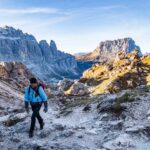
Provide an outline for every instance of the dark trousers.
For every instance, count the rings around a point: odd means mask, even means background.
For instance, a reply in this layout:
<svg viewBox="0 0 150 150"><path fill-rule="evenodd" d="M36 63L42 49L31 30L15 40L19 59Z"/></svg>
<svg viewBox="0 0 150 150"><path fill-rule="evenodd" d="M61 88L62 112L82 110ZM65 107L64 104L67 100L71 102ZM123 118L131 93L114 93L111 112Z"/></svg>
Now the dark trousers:
<svg viewBox="0 0 150 150"><path fill-rule="evenodd" d="M42 117L41 117L39 112L41 108L42 104L43 103L37 103L35 104L31 104L32 109L33 113L32 114L31 121L30 132L33 132L35 127L36 119L37 118L40 125L41 127L43 123L43 121Z"/></svg>

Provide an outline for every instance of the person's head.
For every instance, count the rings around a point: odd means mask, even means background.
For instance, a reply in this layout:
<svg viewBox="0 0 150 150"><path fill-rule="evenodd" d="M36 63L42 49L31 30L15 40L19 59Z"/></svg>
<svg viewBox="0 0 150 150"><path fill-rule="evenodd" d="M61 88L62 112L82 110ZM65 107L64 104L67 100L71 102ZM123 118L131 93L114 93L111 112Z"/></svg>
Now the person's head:
<svg viewBox="0 0 150 150"><path fill-rule="evenodd" d="M30 84L32 88L38 87L37 86L38 84L37 79L33 77L33 78L30 79Z"/></svg>

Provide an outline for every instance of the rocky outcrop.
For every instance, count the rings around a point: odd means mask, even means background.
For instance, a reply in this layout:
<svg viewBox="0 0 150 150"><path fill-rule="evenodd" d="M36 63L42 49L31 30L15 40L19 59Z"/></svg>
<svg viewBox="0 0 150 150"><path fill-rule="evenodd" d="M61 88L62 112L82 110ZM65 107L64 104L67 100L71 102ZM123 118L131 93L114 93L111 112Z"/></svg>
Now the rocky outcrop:
<svg viewBox="0 0 150 150"><path fill-rule="evenodd" d="M59 89L59 91L63 91L61 92L68 90L74 83L74 81L70 80L63 80L59 81L59 83L57 85Z"/></svg>
<svg viewBox="0 0 150 150"><path fill-rule="evenodd" d="M77 81L73 84L72 85L66 92L65 90L65 95L69 95L80 96L88 95L90 93L87 86L82 83L81 83Z"/></svg>
<svg viewBox="0 0 150 150"><path fill-rule="evenodd" d="M140 50L139 46L136 45L133 39L129 38L123 38L125 39L120 39L112 41L108 41L100 42L99 46L92 52L84 55L79 55L75 58L79 61L90 62L100 62L114 59L116 55L118 52L122 52L126 53L126 54L131 52L135 49L138 49L139 51L139 56L143 55L142 54Z"/></svg>
<svg viewBox="0 0 150 150"><path fill-rule="evenodd" d="M15 124L23 119L22 116L20 119L20 115L22 114L15 116L12 114L16 113L20 113L24 111L24 106L23 97L22 93L24 93L25 87L29 85L29 78L33 77L34 76L24 64L17 62L0 62L0 117L5 115L5 117L1 118L0 123L2 122L3 123L8 126L14 125Z"/></svg>
<svg viewBox="0 0 150 150"><path fill-rule="evenodd" d="M19 113L17 114L13 115L15 114L10 115L9 114L7 118L5 115L5 119L3 121L1 120L3 123L5 125L9 127L10 126L12 126L18 123L18 122L22 122L24 120L26 120L24 119L28 116L27 115L26 113Z"/></svg>
<svg viewBox="0 0 150 150"><path fill-rule="evenodd" d="M149 85L150 79L149 81L150 75L150 60L149 56L141 57L140 58L138 54L138 50L134 50L134 51L128 54L127 54L123 52L119 52L116 56L115 60L111 63L102 63L93 65L93 67L83 73L83 77L80 80L81 82L86 83L91 86L92 86L93 92L94 94L98 94L107 92L110 93L117 92L121 90L130 88L134 88L141 85Z"/></svg>
<svg viewBox="0 0 150 150"><path fill-rule="evenodd" d="M22 79L22 80L31 78L33 75L26 66L21 63L17 62L0 62L0 78L4 79L8 79L9 78L18 80L18 81Z"/></svg>
<svg viewBox="0 0 150 150"><path fill-rule="evenodd" d="M1 80L6 82L11 85L15 88L19 90L24 91L24 87L28 85L25 84L30 84L26 82L28 82L30 78L34 76L27 67L23 64L19 62L0 62L0 78Z"/></svg>
<svg viewBox="0 0 150 150"><path fill-rule="evenodd" d="M74 56L71 55L60 51L58 50L56 45L54 41L51 41L49 45L45 40L43 40L38 43L35 38L31 35L24 33L20 30L17 30L11 27L7 27L1 28L0 29L0 61L16 61L24 63L32 72L32 73L36 75L43 80L45 80L48 82L66 78L77 78L79 77L79 73L77 69L77 63Z"/></svg>
<svg viewBox="0 0 150 150"><path fill-rule="evenodd" d="M23 111L23 95L21 95L21 93L16 83L16 82L13 81L13 84L12 81L7 81L7 82L3 80L0 79L0 105L1 103L0 108L0 117L6 115L12 114L15 113L19 113Z"/></svg>

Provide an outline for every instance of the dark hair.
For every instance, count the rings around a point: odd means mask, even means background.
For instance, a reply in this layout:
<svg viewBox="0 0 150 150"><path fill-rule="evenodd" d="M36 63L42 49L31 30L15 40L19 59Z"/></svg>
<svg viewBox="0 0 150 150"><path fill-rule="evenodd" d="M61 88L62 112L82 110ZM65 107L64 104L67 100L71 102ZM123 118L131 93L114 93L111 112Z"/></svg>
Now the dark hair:
<svg viewBox="0 0 150 150"><path fill-rule="evenodd" d="M37 83L37 79L33 77L34 78L30 78L30 83Z"/></svg>

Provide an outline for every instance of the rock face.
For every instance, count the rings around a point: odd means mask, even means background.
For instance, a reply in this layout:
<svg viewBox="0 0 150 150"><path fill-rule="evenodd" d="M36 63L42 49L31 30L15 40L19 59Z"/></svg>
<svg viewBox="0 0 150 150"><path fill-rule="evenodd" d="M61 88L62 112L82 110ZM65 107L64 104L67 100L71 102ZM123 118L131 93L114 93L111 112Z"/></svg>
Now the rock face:
<svg viewBox="0 0 150 150"><path fill-rule="evenodd" d="M1 28L0 29L0 60L3 61L15 61L22 62L36 75L43 80L46 80L47 82L65 78L78 78L79 74L77 70L77 63L74 56L71 55L60 51L58 50L56 45L54 41L51 41L49 45L45 40L43 40L38 43L34 37L34 36L24 33L20 30L17 30L11 27L7 27Z"/></svg>
<svg viewBox="0 0 150 150"><path fill-rule="evenodd" d="M67 90L73 85L74 81L70 80L63 80L59 81L58 85L56 86L58 86L60 91L62 91L62 92Z"/></svg>
<svg viewBox="0 0 150 150"><path fill-rule="evenodd" d="M28 79L32 77L33 76L31 72L30 73L29 69L25 68L27 67L21 63L17 62L0 62L0 78L5 79L9 79L7 78L11 79L15 79L18 80L18 81L22 79L22 80L24 79Z"/></svg>
<svg viewBox="0 0 150 150"><path fill-rule="evenodd" d="M3 80L0 79L0 116L8 115L9 114L18 113L23 111L23 95L19 94L22 93L18 91L18 86L13 81L13 84L11 79L11 81L7 81L7 82ZM7 117L6 120L8 119Z"/></svg>
<svg viewBox="0 0 150 150"><path fill-rule="evenodd" d="M92 52L84 55L79 55L75 58L79 61L92 62L94 62L92 61L96 62L109 60L115 58L116 54L121 51L122 52L129 53L133 51L134 49L138 49L139 51L139 55L141 56L142 54L140 50L140 47L136 45L133 39L129 38L123 38L125 39L120 39L112 41L108 41L100 42L99 46Z"/></svg>
<svg viewBox="0 0 150 150"><path fill-rule="evenodd" d="M140 57L139 56L138 50L135 50L128 54L124 52L119 52L116 56L115 60L113 62L105 63L101 63L93 65L93 67L83 73L83 76L80 81L84 83L86 83L90 86L92 86L93 92L94 94L98 94L105 93L105 92L112 93L117 92L121 90L130 88L134 88L141 85L149 85L150 83L150 58L148 54L148 56Z"/></svg>
<svg viewBox="0 0 150 150"><path fill-rule="evenodd" d="M87 86L82 83L76 81L73 85L72 83L72 86L64 93L67 95L81 96L88 95L90 93Z"/></svg>
<svg viewBox="0 0 150 150"><path fill-rule="evenodd" d="M11 85L15 88L19 90L24 91L24 86L25 88L26 84L29 84L25 81L28 81L31 77L35 77L34 76L27 67L23 64L19 62L0 62L0 78L1 80L6 82Z"/></svg>

